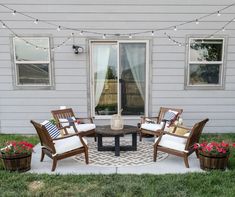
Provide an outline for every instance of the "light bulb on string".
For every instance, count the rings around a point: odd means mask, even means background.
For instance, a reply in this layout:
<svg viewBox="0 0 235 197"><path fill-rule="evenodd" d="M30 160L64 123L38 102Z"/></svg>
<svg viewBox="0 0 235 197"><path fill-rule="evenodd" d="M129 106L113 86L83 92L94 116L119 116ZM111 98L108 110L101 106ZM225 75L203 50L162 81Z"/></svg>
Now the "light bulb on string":
<svg viewBox="0 0 235 197"><path fill-rule="evenodd" d="M130 34L129 33L129 38L132 39L132 35Z"/></svg>
<svg viewBox="0 0 235 197"><path fill-rule="evenodd" d="M3 22L2 24L2 28L6 28L6 26Z"/></svg>
<svg viewBox="0 0 235 197"><path fill-rule="evenodd" d="M36 50L40 49L38 48L40 47L36 46Z"/></svg>
<svg viewBox="0 0 235 197"><path fill-rule="evenodd" d="M198 19L197 18L195 24L198 25L199 23Z"/></svg>
<svg viewBox="0 0 235 197"><path fill-rule="evenodd" d="M38 24L38 21L40 20L36 19L34 20L34 24Z"/></svg>
<svg viewBox="0 0 235 197"><path fill-rule="evenodd" d="M57 31L61 31L61 26L58 26L57 29Z"/></svg>
<svg viewBox="0 0 235 197"><path fill-rule="evenodd" d="M221 16L221 14L219 10L217 13L217 16Z"/></svg>
<svg viewBox="0 0 235 197"><path fill-rule="evenodd" d="M152 30L151 35L154 36L154 31L153 32Z"/></svg>
<svg viewBox="0 0 235 197"><path fill-rule="evenodd" d="M174 30L175 31L177 31L177 27L175 25Z"/></svg>
<svg viewBox="0 0 235 197"><path fill-rule="evenodd" d="M16 11L15 9L12 13L13 17L14 16L16 15Z"/></svg>
<svg viewBox="0 0 235 197"><path fill-rule="evenodd" d="M224 26L222 29L223 32L226 30Z"/></svg>
<svg viewBox="0 0 235 197"><path fill-rule="evenodd" d="M83 31L80 31L80 35L83 36Z"/></svg>
<svg viewBox="0 0 235 197"><path fill-rule="evenodd" d="M102 38L105 39L106 39L106 34L103 34Z"/></svg>

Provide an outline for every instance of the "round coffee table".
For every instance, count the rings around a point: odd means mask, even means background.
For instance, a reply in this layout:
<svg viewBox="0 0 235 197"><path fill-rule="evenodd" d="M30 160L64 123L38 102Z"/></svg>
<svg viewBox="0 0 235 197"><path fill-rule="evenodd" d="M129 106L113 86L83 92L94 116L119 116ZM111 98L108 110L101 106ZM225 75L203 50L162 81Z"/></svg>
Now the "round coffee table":
<svg viewBox="0 0 235 197"><path fill-rule="evenodd" d="M124 125L124 128L120 130L112 130L110 125L106 125L102 126L97 126L96 128L96 132L98 139L97 145L98 147L98 151L115 151L115 156L120 156L120 151L136 151L137 149L137 135L138 129L136 126ZM120 146L120 137L122 137L126 134L132 134L132 144L130 145L124 146ZM115 139L115 145L113 146L103 146L102 138L104 137L114 137Z"/></svg>

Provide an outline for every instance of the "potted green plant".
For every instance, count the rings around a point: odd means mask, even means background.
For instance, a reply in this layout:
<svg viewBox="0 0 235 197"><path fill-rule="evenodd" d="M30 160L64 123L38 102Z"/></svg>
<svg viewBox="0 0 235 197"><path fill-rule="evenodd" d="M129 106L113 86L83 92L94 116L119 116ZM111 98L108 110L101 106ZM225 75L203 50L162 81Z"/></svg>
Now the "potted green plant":
<svg viewBox="0 0 235 197"><path fill-rule="evenodd" d="M30 170L31 166L31 158L34 145L29 143L25 141L8 141L10 142L6 142L0 150L0 158L2 159L4 166L5 169L10 171L14 171L23 172Z"/></svg>
<svg viewBox="0 0 235 197"><path fill-rule="evenodd" d="M200 166L201 169L205 170L209 170L216 169L225 170L227 166L230 153L230 148L231 146L235 147L235 144L230 145L230 144L223 141L221 142L217 142L211 141L213 142L203 142L199 144L195 144L194 147L198 152L199 156Z"/></svg>

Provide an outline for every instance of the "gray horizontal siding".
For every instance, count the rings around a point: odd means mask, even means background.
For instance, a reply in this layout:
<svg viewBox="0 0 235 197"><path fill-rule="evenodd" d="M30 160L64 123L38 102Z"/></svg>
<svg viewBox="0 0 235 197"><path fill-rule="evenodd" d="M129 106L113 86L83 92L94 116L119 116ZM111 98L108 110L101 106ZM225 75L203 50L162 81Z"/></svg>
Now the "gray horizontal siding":
<svg viewBox="0 0 235 197"><path fill-rule="evenodd" d="M24 0L20 1L14 0L6 0L6 4L14 9L27 13L37 18L46 20L57 24L89 30L108 33L128 33L156 29L185 22L215 11L233 3L233 0L216 0L212 1L206 0L189 1L181 0L159 1L149 0L142 1L134 0L99 0L99 2L88 0L66 0L61 1L53 0ZM207 132L234 132L235 124L235 38L235 23L233 22L227 27L225 32L220 32L221 35L228 35L227 60L225 71L225 89L208 91L184 90L186 47L179 47L168 41L168 37L164 36L164 31L155 33L153 38L148 33L135 37L138 38L146 37L152 40L150 86L150 115L157 115L160 106L180 107L184 109L183 118L186 125L190 125L206 117L211 118L205 130ZM89 64L87 42L88 35L81 36L76 32L75 43L85 48L85 53L77 55L73 54L72 41L68 42L63 46L55 51L54 57L55 79L55 90L44 91L18 90L13 89L10 49L10 31L1 28L0 41L0 118L1 132L8 133L36 133L29 122L30 118L40 122L51 117L50 111L64 105L72 107L78 116L89 116L89 92L87 83L89 79ZM54 44L58 45L70 35L71 31L63 31L57 32L54 27L41 23L35 25L26 17L18 15L13 17L8 10L0 6L0 19L4 21L16 32L23 35L38 34L52 34ZM171 30L165 31L179 42L185 42L186 36L190 34L211 34L226 23L224 22L234 18L235 6L223 11L220 17L214 15L204 19L197 26L193 23L182 26L177 32ZM109 124L109 120L95 120L96 124ZM129 119L124 122L134 125L139 121L135 119Z"/></svg>

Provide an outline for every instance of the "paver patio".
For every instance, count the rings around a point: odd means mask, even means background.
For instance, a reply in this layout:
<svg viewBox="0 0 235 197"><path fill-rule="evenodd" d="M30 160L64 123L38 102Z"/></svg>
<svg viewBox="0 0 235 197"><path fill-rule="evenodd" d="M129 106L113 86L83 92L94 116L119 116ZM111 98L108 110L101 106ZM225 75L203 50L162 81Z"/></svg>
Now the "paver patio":
<svg viewBox="0 0 235 197"><path fill-rule="evenodd" d="M130 166L102 166L86 165L84 160L84 163L80 163L72 157L58 161L57 167L55 171L51 173L52 160L46 156L45 157L43 162L40 162L41 150L39 144L35 146L34 151L32 158L31 170L29 172L37 173L60 174L111 174L115 173L122 174L141 174L145 173L156 174L177 173L198 172L204 172L200 168L198 158L197 160L196 156L194 152L189 158L189 162L190 168L185 167L183 159L172 155L169 155L167 158L155 163L155 162L146 165ZM153 141L153 137L148 139L143 139L146 140ZM88 147L90 142L94 139L88 139ZM127 138L129 137L124 137Z"/></svg>

